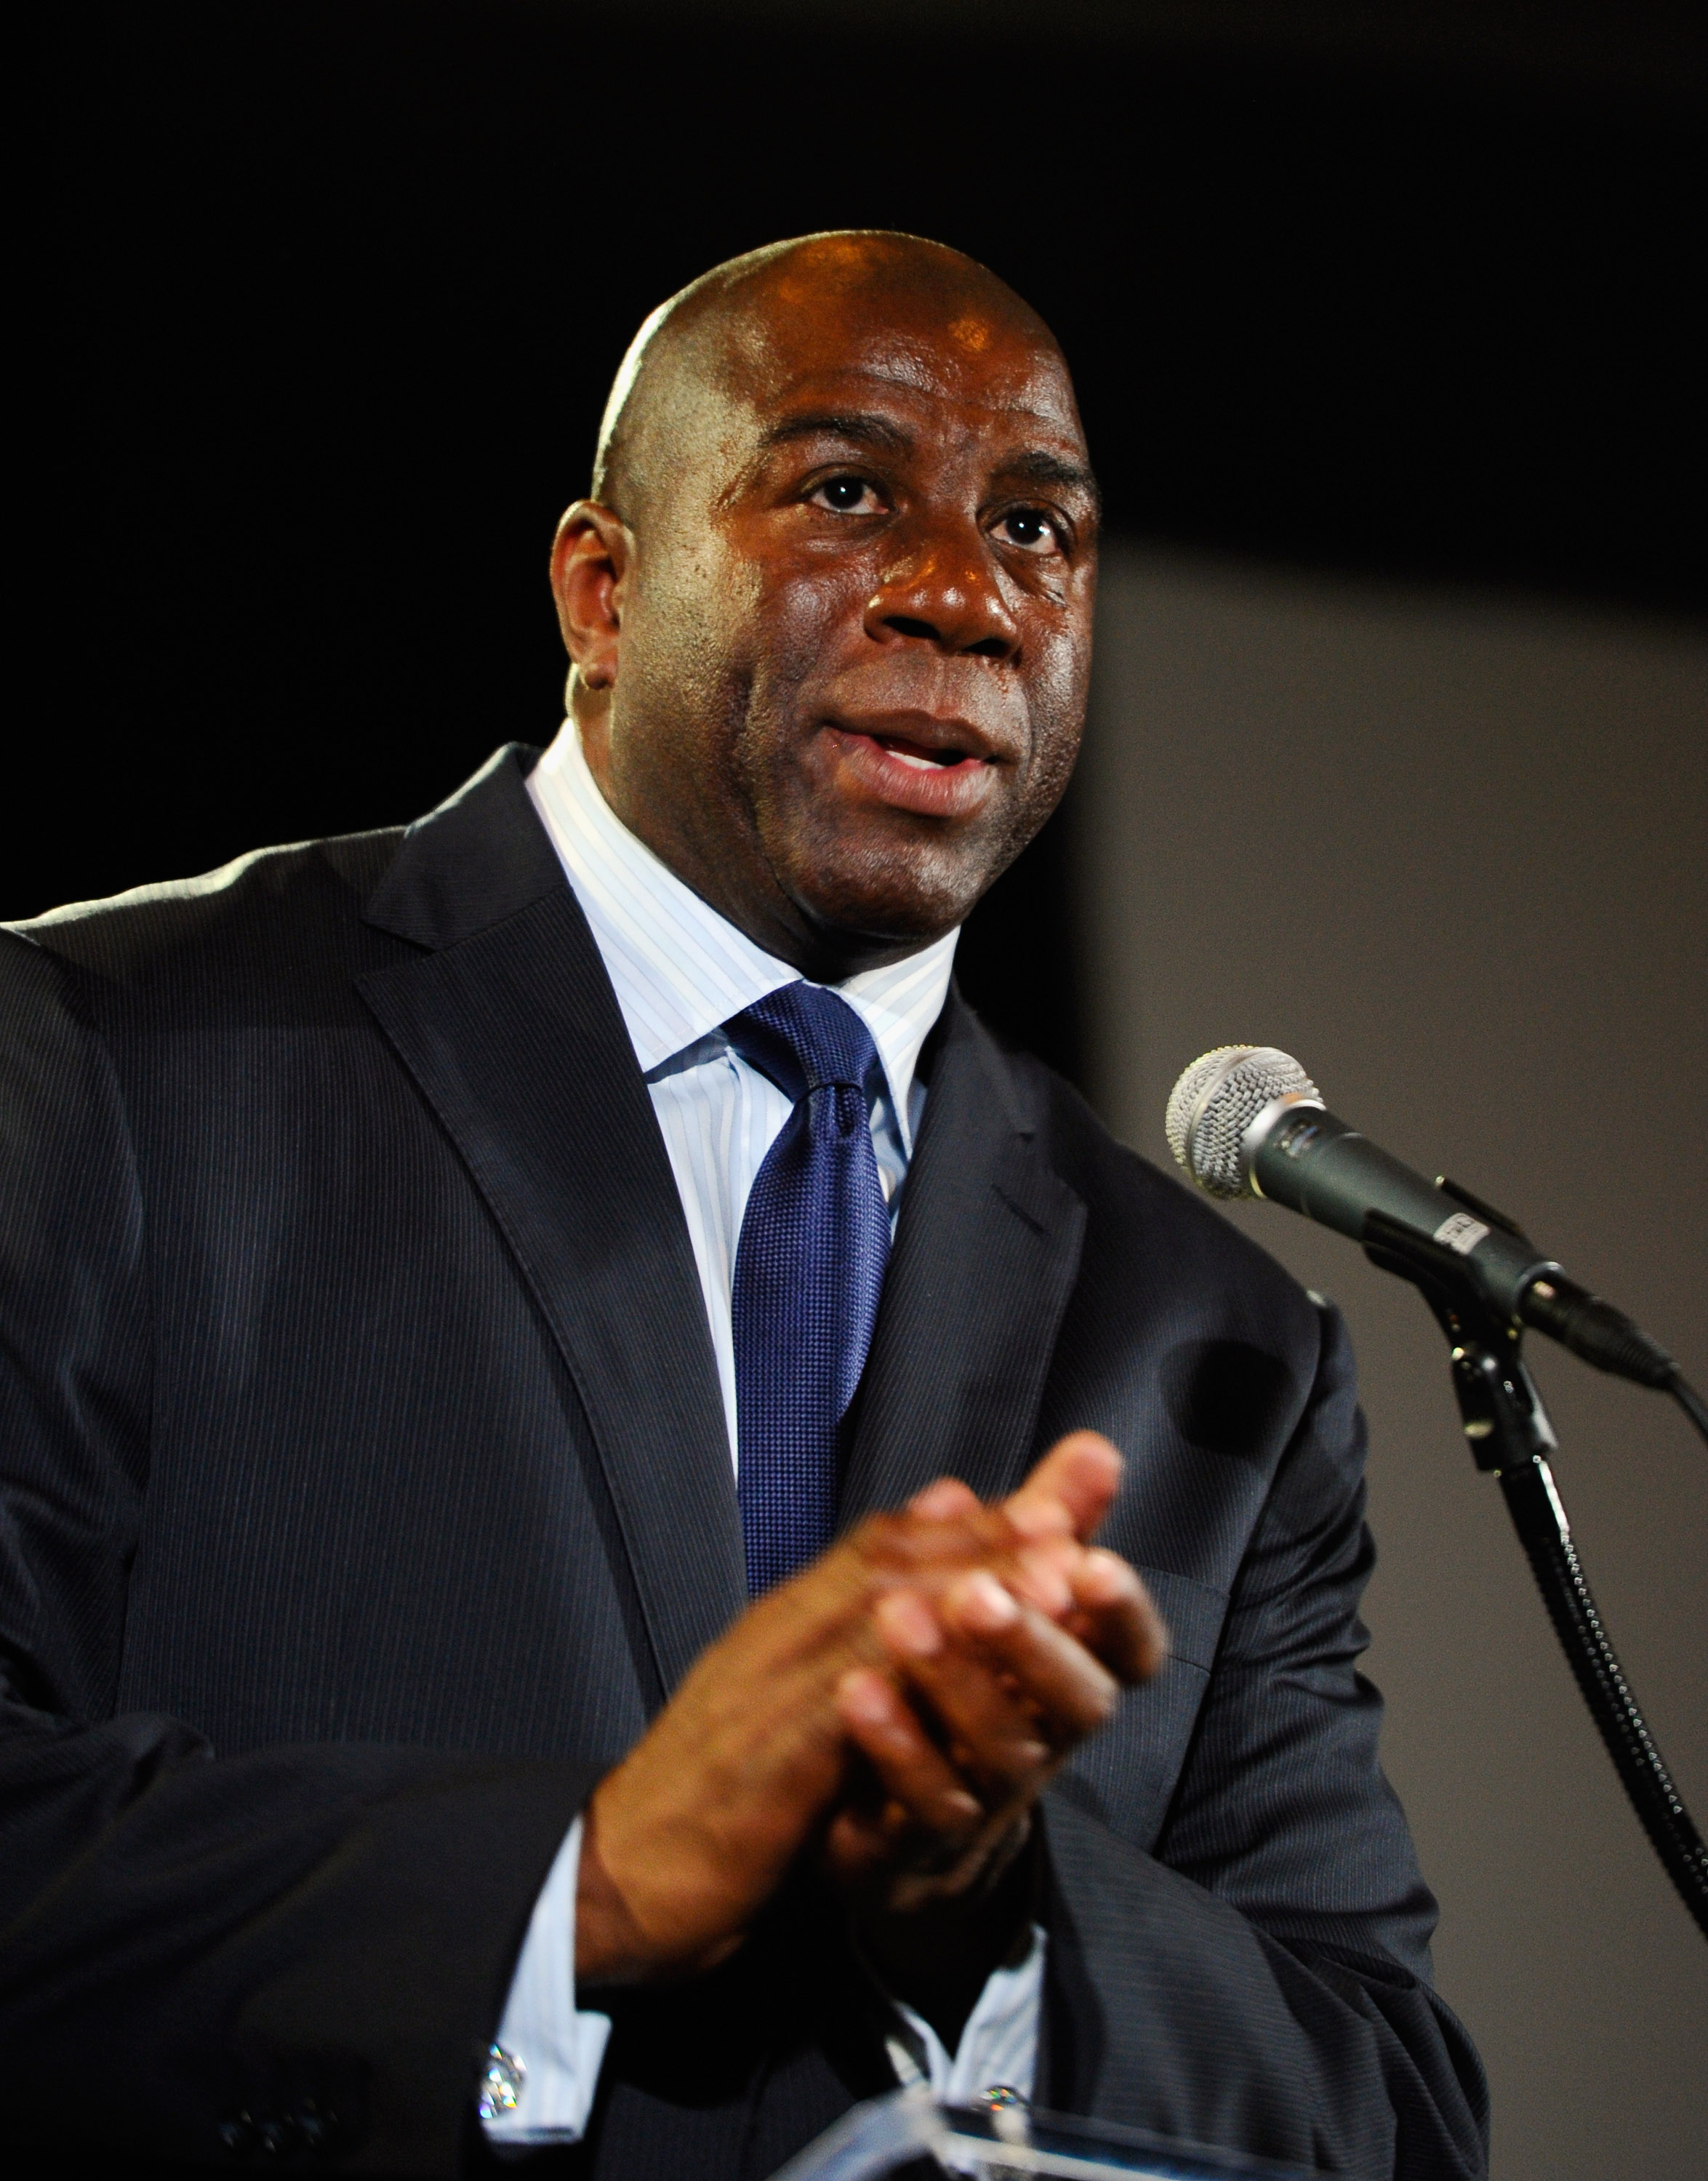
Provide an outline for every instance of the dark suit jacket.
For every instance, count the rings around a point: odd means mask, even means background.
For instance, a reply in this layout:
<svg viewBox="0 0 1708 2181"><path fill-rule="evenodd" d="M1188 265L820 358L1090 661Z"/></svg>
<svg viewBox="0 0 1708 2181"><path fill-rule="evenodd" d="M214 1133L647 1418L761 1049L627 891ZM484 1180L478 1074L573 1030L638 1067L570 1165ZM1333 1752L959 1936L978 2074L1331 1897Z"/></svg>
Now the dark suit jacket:
<svg viewBox="0 0 1708 2181"><path fill-rule="evenodd" d="M0 935L0 1650L6 1669L1 2129L193 2164L266 2143L361 2171L445 2176L484 2162L470 2095L538 1886L589 1788L743 1604L742 1543L714 1364L687 1232L658 1129L600 957L522 788L529 753L510 750L417 826L258 853L211 877L66 910ZM1141 1568L1174 1632L1174 1659L1051 1792L1043 1829L1049 1957L1042 2095L1057 2106L1364 2176L1480 2173L1482 2090L1474 2055L1428 1987L1431 1902L1375 1754L1379 1699L1355 1670L1368 1545L1351 1367L1340 1324L1201 1202L1111 1140L1074 1092L1030 1058L1003 1054L955 997L927 1053L930 1094L842 1483L846 1520L950 1471L998 1495L1064 1428L1097 1427L1130 1456L1108 1540ZM884 2074L833 1918L804 1885L719 1976L621 2005L590 2143L545 2165L600 2176L762 2176Z"/></svg>

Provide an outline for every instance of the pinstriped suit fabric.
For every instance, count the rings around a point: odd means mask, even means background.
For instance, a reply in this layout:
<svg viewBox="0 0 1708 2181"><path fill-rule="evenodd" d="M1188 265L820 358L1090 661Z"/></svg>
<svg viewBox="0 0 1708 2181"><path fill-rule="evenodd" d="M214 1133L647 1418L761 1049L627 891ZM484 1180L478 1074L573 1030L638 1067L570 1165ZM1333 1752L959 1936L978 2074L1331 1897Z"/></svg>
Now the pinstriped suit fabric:
<svg viewBox="0 0 1708 2181"><path fill-rule="evenodd" d="M357 2170L448 2176L470 2162L468 2088L543 1875L590 1784L743 1599L742 1549L724 1413L690 1238L646 1085L591 938L508 754L412 831L271 853L225 874L0 934L0 1791L9 1831L0 1867L0 2112L135 2153L214 2162L232 2110L340 2111ZM1375 1700L1357 1681L1362 1454L1344 1339L1277 1268L1181 1190L1109 1141L1078 1099L1032 1062L1002 1055L953 997L925 1063L931 1085L846 1460L841 1520L948 1469L999 1490L1059 1427L1102 1425L1130 1455L1113 1542L1155 1574L1180 1657L1064 1777L1047 1813L1047 2094L1109 2118L1405 2181L1481 2173L1476 2062L1426 1984L1430 1904L1375 1758ZM544 2172L757 2178L877 2078L827 1911L804 1886L717 1978L620 2003L590 2142ZM78 2110L42 2115L40 2084L75 2079Z"/></svg>

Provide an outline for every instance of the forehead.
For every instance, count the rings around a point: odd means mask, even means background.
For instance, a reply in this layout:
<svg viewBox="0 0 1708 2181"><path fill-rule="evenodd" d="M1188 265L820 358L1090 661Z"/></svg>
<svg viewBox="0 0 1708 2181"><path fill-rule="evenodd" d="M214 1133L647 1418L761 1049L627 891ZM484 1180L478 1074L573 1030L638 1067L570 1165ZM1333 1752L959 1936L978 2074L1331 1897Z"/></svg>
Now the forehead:
<svg viewBox="0 0 1708 2181"><path fill-rule="evenodd" d="M975 298L955 299L946 306L905 295L827 296L803 283L798 297L786 280L777 284L774 307L755 312L732 328L721 378L762 430L793 416L847 408L887 411L905 417L913 428L1045 443L1083 457L1083 438L1070 379L1059 352L1046 334Z"/></svg>

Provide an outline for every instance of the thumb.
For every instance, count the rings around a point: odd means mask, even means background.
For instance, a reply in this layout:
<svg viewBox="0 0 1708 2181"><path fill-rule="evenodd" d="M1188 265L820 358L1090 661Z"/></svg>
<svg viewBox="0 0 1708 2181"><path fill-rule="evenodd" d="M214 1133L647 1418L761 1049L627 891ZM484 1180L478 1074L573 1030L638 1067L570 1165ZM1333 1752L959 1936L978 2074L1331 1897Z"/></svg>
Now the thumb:
<svg viewBox="0 0 1708 2181"><path fill-rule="evenodd" d="M1003 1510L1020 1534L1036 1538L1070 1533L1083 1543L1089 1543L1115 1496L1124 1469L1123 1457L1109 1440L1095 1432L1080 1431L1067 1435L1049 1449L1020 1488L1003 1506Z"/></svg>

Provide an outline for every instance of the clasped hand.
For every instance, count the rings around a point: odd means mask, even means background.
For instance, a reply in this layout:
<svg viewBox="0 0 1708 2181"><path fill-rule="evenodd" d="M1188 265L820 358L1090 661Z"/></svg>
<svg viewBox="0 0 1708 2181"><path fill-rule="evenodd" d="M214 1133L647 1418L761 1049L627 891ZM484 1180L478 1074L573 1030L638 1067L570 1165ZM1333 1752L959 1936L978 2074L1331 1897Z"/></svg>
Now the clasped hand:
<svg viewBox="0 0 1708 2181"><path fill-rule="evenodd" d="M633 1751L599 1784L586 1815L578 1901L576 1975L583 1985L643 1982L701 1972L732 1954L791 1869L810 1857L875 1930L987 1892L1025 1836L1035 1798L1069 1750L1108 1719L1121 1691L1156 1672L1167 1644L1161 1622L1132 1568L1091 1542L1120 1478L1120 1457L1106 1439L1082 1432L1059 1442L1011 1499L990 1507L955 1479L938 1480L898 1513L871 1517L799 1575L757 1601L698 1662Z"/></svg>

